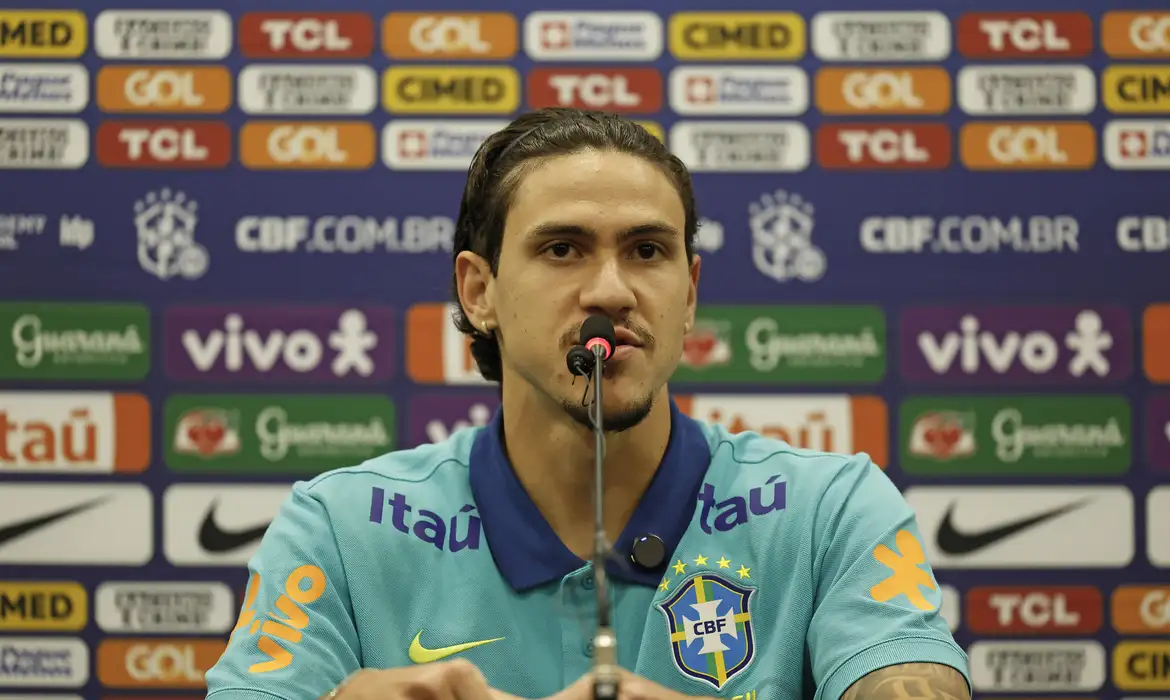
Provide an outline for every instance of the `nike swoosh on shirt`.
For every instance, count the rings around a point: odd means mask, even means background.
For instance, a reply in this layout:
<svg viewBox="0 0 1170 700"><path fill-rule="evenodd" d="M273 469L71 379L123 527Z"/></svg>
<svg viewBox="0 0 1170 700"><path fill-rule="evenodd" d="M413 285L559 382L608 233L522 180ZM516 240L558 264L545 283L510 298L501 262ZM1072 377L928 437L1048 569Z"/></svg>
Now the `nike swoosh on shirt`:
<svg viewBox="0 0 1170 700"><path fill-rule="evenodd" d="M110 499L106 496L91 501L73 506L48 514L35 516L35 517L0 527L0 546L54 523L93 508Z"/></svg>
<svg viewBox="0 0 1170 700"><path fill-rule="evenodd" d="M1065 505L1049 511L984 530L961 532L956 529L952 521L952 516L957 504L953 502L948 508L936 536L936 544L942 552L952 555L970 554L1034 526L1087 505L1089 498L1078 502Z"/></svg>
<svg viewBox="0 0 1170 700"><path fill-rule="evenodd" d="M215 520L215 513L218 503L213 503L207 512L202 522L199 534L199 543L201 547L210 553L222 553L234 550L249 544L263 536L270 525L271 521L263 525L243 530L227 531L221 528Z"/></svg>
<svg viewBox="0 0 1170 700"><path fill-rule="evenodd" d="M489 639L430 649L423 647L420 641L422 630L420 630L413 639L409 648L408 655L411 661L416 664L423 664L440 660L469 649L504 639L500 638Z"/></svg>

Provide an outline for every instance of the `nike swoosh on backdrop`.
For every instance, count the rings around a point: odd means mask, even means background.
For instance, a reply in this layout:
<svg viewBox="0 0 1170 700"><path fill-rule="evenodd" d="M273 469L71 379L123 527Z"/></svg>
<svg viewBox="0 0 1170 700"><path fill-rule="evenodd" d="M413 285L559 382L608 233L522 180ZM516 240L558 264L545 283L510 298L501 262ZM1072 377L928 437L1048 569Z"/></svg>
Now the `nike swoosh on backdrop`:
<svg viewBox="0 0 1170 700"><path fill-rule="evenodd" d="M954 526L952 519L957 502L953 502L948 508L936 535L936 543L940 550L947 554L954 555L970 554L1034 526L1082 507L1091 499L1085 499L1034 516L1008 523L991 529L974 532L960 532Z"/></svg>
<svg viewBox="0 0 1170 700"><path fill-rule="evenodd" d="M88 502L79 504L50 514L36 516L32 518L0 527L0 546L54 523L93 508L110 499L108 495Z"/></svg>
<svg viewBox="0 0 1170 700"><path fill-rule="evenodd" d="M237 531L224 531L215 520L215 512L218 505L217 501L212 503L203 520L199 534L199 543L201 547L210 553L222 553L234 550L249 544L263 536L270 525L271 521L261 526Z"/></svg>
<svg viewBox="0 0 1170 700"><path fill-rule="evenodd" d="M409 648L408 655L411 661L416 664L423 664L437 661L469 649L504 639L505 638L495 638L431 649L424 648L420 641L422 630L420 630L413 639Z"/></svg>

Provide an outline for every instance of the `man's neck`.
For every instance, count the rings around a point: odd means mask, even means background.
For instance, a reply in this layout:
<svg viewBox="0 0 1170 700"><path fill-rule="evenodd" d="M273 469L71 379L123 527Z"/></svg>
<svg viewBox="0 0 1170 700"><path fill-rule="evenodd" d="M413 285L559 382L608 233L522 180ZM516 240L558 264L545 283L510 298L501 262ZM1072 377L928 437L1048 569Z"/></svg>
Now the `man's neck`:
<svg viewBox="0 0 1170 700"><path fill-rule="evenodd" d="M529 387L520 377L505 382L502 394L503 424L508 458L517 477L543 516L569 550L585 560L592 558L594 543L594 513L595 437L592 429L582 425ZM657 471L670 439L671 419L668 391L663 388L648 416L635 427L620 433L607 433L604 466L604 524L608 538L613 541L620 535Z"/></svg>

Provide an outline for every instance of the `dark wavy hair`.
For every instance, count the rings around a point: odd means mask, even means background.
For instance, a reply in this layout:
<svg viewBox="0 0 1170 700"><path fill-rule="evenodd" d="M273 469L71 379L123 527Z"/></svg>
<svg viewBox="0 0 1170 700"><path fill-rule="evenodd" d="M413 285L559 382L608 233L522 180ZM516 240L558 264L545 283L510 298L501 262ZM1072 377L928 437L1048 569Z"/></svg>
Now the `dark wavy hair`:
<svg viewBox="0 0 1170 700"><path fill-rule="evenodd" d="M525 174L542 159L589 150L614 151L639 157L658 167L674 183L685 209L685 249L688 261L693 260L697 215L690 173L682 161L671 153L655 136L631 120L605 112L563 108L548 108L522 115L505 128L486 139L471 161L454 234L453 261L462 251L472 251L488 261L493 275L497 274L505 221L517 187ZM459 331L472 337L470 350L481 374L486 380L499 382L502 378L500 351L494 332L485 333L471 324L459 300L457 282L453 271L451 289L457 305L453 320Z"/></svg>

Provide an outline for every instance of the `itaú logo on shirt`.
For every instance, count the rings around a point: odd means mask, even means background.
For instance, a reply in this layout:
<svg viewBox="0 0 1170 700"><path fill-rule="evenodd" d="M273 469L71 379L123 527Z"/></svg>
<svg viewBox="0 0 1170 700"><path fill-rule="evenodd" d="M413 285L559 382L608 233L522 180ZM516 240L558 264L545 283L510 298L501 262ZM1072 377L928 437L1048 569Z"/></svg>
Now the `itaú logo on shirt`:
<svg viewBox="0 0 1170 700"><path fill-rule="evenodd" d="M702 506L699 521L702 531L707 534L712 534L712 527L721 532L726 532L746 523L753 517L757 517L784 510L786 506L786 481L780 481L781 475L777 474L768 478L763 485L749 489L747 498L737 495L717 502L715 495L715 486L710 483L704 483L698 495L698 501ZM717 511L712 518L712 510Z"/></svg>
<svg viewBox="0 0 1170 700"><path fill-rule="evenodd" d="M442 516L424 508L416 508L409 503L405 495L396 492L389 498L383 488L373 487L371 491L370 522L380 524L388 519L393 527L401 533L411 535L423 542L431 545L440 551L457 552L464 549L476 550L480 548L482 527L480 517L469 514L476 509L473 504L466 504L453 516L446 520ZM462 516L467 516L462 523Z"/></svg>
<svg viewBox="0 0 1170 700"><path fill-rule="evenodd" d="M277 596L268 614L257 615L257 597L262 584L262 575L258 572L252 574L246 590L241 612L229 638L229 645L237 643L237 635L242 643L252 643L249 638L256 637L256 647L269 659L252 664L248 669L250 673L260 674L286 668L293 662L295 649L311 625L308 608L323 596L327 587L327 577L319 567L307 564L294 569L285 580L283 593Z"/></svg>

